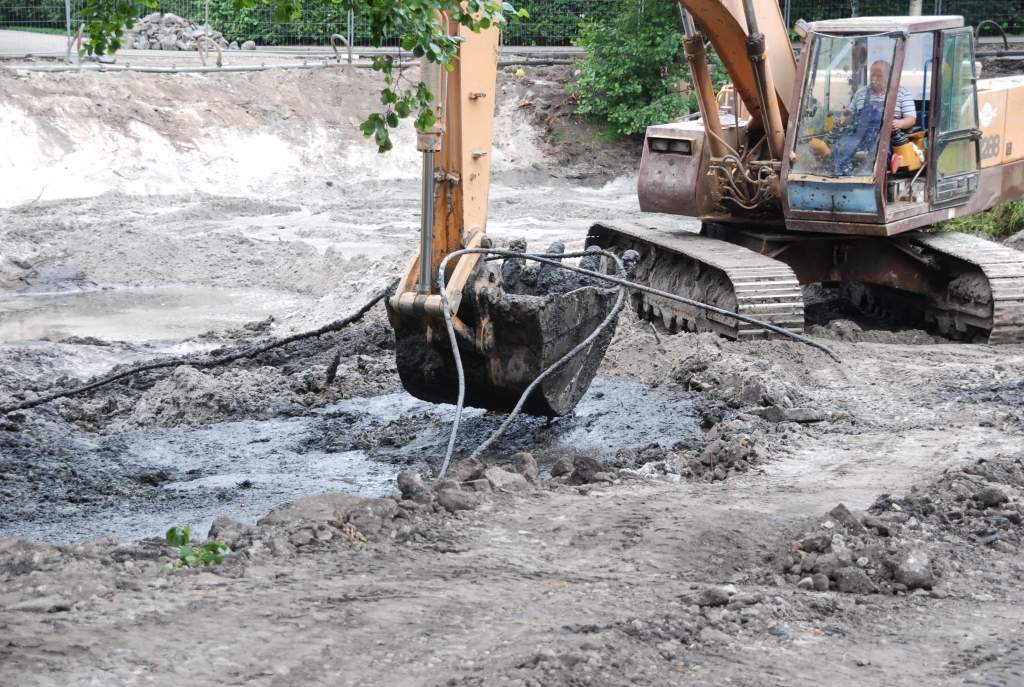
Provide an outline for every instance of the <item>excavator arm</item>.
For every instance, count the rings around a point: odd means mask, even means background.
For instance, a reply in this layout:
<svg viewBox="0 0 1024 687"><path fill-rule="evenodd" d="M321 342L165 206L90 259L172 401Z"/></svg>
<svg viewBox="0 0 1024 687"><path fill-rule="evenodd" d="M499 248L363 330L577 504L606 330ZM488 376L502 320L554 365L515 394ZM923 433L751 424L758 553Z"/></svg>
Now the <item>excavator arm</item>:
<svg viewBox="0 0 1024 687"><path fill-rule="evenodd" d="M461 249L490 247L486 229L497 68L498 28L475 32L449 21L449 31L463 40L452 72L424 61L421 76L435 94L436 126L418 134L417 145L423 156L420 245L394 295L387 300L389 317L396 334L396 361L403 384L412 395L434 402L454 402L459 386L459 376L447 330L437 277L442 261ZM450 258L445 276L452 325L456 335L466 404L508 411L538 375L587 338L612 310L615 295L601 284L529 265L522 259L508 259L502 264L473 253ZM718 122L702 38L695 32L694 21L704 31L729 73L752 118L747 131L764 130L774 160L778 160L796 66L776 0L678 0L705 122ZM530 394L525 411L554 417L569 412L589 386L613 332L610 327L581 352L563 364ZM710 135L721 141L721 126ZM545 252L562 251L556 244Z"/></svg>
<svg viewBox="0 0 1024 687"><path fill-rule="evenodd" d="M449 257L461 249L490 248L486 233L497 67L498 28L492 28L475 33L455 22L449 22L449 31L462 37L458 58L451 73L424 61L421 76L435 95L437 125L430 131L419 133L417 145L423 156L420 246L393 296L387 302L389 317L396 334L396 363L404 387L413 395L432 402L456 402L461 376L467 405L509 411L539 375L590 335L612 310L614 293L579 279L540 270L518 258L499 263L474 253ZM610 326L584 350L561 365L532 391L523 410L537 415L560 416L570 411L589 386L613 332ZM462 369L456 365L444 318L444 306L437 279L439 269L448 257L445 289Z"/></svg>
<svg viewBox="0 0 1024 687"><path fill-rule="evenodd" d="M687 54L703 53L703 39L688 28L686 14L702 29L724 66L738 94L752 117L747 127L752 131L764 131L767 125L769 135L775 137L781 154L785 127L788 121L788 109L796 79L796 63L785 22L776 0L678 0L687 34ZM697 88L702 112L706 122L714 109L713 93L705 70L691 58L690 62Z"/></svg>

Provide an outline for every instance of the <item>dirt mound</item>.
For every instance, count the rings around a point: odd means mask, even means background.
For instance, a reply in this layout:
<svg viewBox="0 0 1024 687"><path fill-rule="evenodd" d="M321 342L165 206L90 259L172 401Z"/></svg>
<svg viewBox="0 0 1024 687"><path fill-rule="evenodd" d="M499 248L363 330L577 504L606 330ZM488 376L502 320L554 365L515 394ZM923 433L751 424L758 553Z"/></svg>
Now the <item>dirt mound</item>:
<svg viewBox="0 0 1024 687"><path fill-rule="evenodd" d="M1024 73L1024 59L1009 57L997 58L982 59L981 78L987 78L1008 75L1015 75Z"/></svg>
<svg viewBox="0 0 1024 687"><path fill-rule="evenodd" d="M212 372L201 371L183 365L177 368L170 376L158 382L139 398L130 417L132 422L143 425L153 424L170 427L185 424L199 424L217 419L226 419L246 417L265 418L280 414L297 413L300 408L300 397L291 389L283 394L282 389L289 389L289 382L277 369L266 367L254 370L228 369Z"/></svg>
<svg viewBox="0 0 1024 687"><path fill-rule="evenodd" d="M516 141L517 145L501 145L501 151L511 163L554 164L562 168L557 174L573 178L608 178L621 174L623 170L638 170L642 143L634 138L609 139L598 124L576 114L576 104L567 93L567 84L575 80L575 67L571 65L525 66L522 70L523 76L517 76L518 66L501 69L499 85L500 95L495 141Z"/></svg>
<svg viewBox="0 0 1024 687"><path fill-rule="evenodd" d="M918 329L909 329L897 331L893 331L882 329L865 329L855 321L847 319L835 319L824 325L816 324L810 325L807 329L807 335L817 338L851 342L866 342L896 344L929 344L946 342L947 340Z"/></svg>
<svg viewBox="0 0 1024 687"><path fill-rule="evenodd" d="M925 488L917 489L902 497L883 495L864 513L856 516L840 503L814 530L806 531L790 545L790 551L783 559L782 568L787 580L806 590L895 594L919 591L943 598L951 593L943 578L966 567L986 567L989 551L1016 555L1024 543L1024 471L1020 460L981 460L972 465L947 471L940 479ZM963 587L963 579L953 583Z"/></svg>
<svg viewBox="0 0 1024 687"><path fill-rule="evenodd" d="M771 453L765 440L765 423L755 417L743 416L721 422L713 426L705 435L703 447L697 451L678 445L668 450L655 443L641 448L621 450L608 465L630 475L673 481L690 480L701 482L723 481L738 474L745 473L757 468L771 459Z"/></svg>

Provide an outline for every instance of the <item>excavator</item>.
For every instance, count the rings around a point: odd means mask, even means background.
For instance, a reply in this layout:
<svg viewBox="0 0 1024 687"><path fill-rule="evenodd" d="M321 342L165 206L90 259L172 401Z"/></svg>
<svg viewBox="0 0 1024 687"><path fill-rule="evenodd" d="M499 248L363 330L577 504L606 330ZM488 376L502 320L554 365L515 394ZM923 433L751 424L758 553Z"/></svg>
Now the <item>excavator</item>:
<svg viewBox="0 0 1024 687"><path fill-rule="evenodd" d="M1024 126L1007 115L1024 107L1024 77L979 80L972 32L960 16L890 16L798 22L799 60L776 0L679 0L677 6L700 116L647 128L637 184L641 210L700 218L700 233L653 225L594 223L585 245L632 258L630 278L638 284L717 307L711 311L635 289L629 295L635 312L671 331L710 331L734 339L768 336L779 330L803 332L806 294L813 288L836 290L857 307L925 325L952 339L993 343L1019 342L1024 336L1024 253L968 234L928 231L940 221L969 216L1024 195ZM558 267L459 251L492 247L486 227L498 44L497 29L472 33L452 21L449 29L462 37L459 60L451 73L424 63L424 78L437 96L437 126L417 136L423 162L420 247L386 306L396 337L397 368L407 391L431 402L454 402L459 376L445 322L445 298L460 356L466 404L508 411L539 374L585 340L612 309L612 291L593 280L557 277ZM547 377L528 395L526 412L558 417L571 411L591 383L612 335L609 329ZM710 44L732 82L716 94L709 71ZM611 271L610 261L586 258L593 269ZM446 288L442 296L435 278L443 263Z"/></svg>

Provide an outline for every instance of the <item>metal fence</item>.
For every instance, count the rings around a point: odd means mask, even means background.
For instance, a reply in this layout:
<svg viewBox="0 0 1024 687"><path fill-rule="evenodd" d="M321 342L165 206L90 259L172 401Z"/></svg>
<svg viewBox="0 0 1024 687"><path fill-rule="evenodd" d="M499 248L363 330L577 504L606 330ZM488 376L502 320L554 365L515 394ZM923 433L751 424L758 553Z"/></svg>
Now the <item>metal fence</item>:
<svg viewBox="0 0 1024 687"><path fill-rule="evenodd" d="M68 0L0 0L0 55L15 54L59 54L65 50L71 12Z"/></svg>
<svg viewBox="0 0 1024 687"><path fill-rule="evenodd" d="M207 22L230 40L252 40L261 45L326 45L334 32L350 38L356 46L369 45L368 20L349 13L330 0L306 0L302 19L278 22L271 7L260 2L251 10L236 10L233 0L158 0L158 12L177 14L201 25ZM34 48L23 52L58 52L62 50L57 38L78 29L84 0L0 0L0 53L18 53L20 43ZM516 4L530 11L530 20L511 24L504 33L503 40L506 45L569 46L577 36L580 21L612 17L621 6L621 0L521 0ZM1012 34L1024 34L1024 0L923 0L923 12L941 14L961 14L970 26L987 19L994 21ZM799 18L810 20L856 16L890 15L910 4L907 0L778 0L790 26ZM398 40L393 37L387 43L394 46Z"/></svg>

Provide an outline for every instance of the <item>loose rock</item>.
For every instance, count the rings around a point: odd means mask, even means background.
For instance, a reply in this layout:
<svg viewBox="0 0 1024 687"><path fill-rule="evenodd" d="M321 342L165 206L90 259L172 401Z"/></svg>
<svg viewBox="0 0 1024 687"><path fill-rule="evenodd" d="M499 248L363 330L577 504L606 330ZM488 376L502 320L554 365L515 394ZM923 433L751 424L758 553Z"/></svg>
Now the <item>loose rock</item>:
<svg viewBox="0 0 1024 687"><path fill-rule="evenodd" d="M466 510L471 510L479 505L479 499L475 494L456 489L443 489L437 492L437 502L444 508L451 513Z"/></svg>
<svg viewBox="0 0 1024 687"><path fill-rule="evenodd" d="M493 489L499 491L521 491L528 488L529 484L521 474L517 473L509 472L493 465L484 471L483 476L490 484Z"/></svg>
<svg viewBox="0 0 1024 687"><path fill-rule="evenodd" d="M835 522L844 526L848 532L856 534L864 533L865 529L861 523L849 510L844 504L839 504L829 512L830 518Z"/></svg>
<svg viewBox="0 0 1024 687"><path fill-rule="evenodd" d="M420 502L427 502L431 501L433 497L430 489L419 472L406 470L399 473L397 480L397 485L404 499Z"/></svg>
<svg viewBox="0 0 1024 687"><path fill-rule="evenodd" d="M912 549L904 554L900 559L894 572L894 577L897 582L906 585L908 590L919 589L931 589L934 582L934 574L929 556L921 549Z"/></svg>
<svg viewBox="0 0 1024 687"><path fill-rule="evenodd" d="M833 576L835 580L838 591L843 593L858 594L869 594L874 593L878 590L875 585L871 580L863 569L851 566L836 570Z"/></svg>
<svg viewBox="0 0 1024 687"><path fill-rule="evenodd" d="M551 477L560 477L564 475L568 475L572 473L574 468L572 459L564 456L557 459L552 466L550 471Z"/></svg>
<svg viewBox="0 0 1024 687"><path fill-rule="evenodd" d="M604 472L605 468L601 462L591 457L578 456L573 461L573 471L571 477L570 482L574 484L588 484L599 480L597 476Z"/></svg>
<svg viewBox="0 0 1024 687"><path fill-rule="evenodd" d="M513 463L516 471L523 475L531 484L537 484L539 477L539 469L536 461L532 453L522 452L513 455Z"/></svg>
<svg viewBox="0 0 1024 687"><path fill-rule="evenodd" d="M1005 492L996 487L990 486L982 489L975 493L973 498L981 506L985 508L994 508L1006 503L1009 499Z"/></svg>
<svg viewBox="0 0 1024 687"><path fill-rule="evenodd" d="M479 460L475 458L455 461L448 467L447 478L457 482L466 482L480 478L485 468L484 464Z"/></svg>
<svg viewBox="0 0 1024 687"><path fill-rule="evenodd" d="M707 587L700 594L697 599L697 604L702 607L711 607L724 606L729 603L732 596L736 594L736 588L731 585Z"/></svg>

